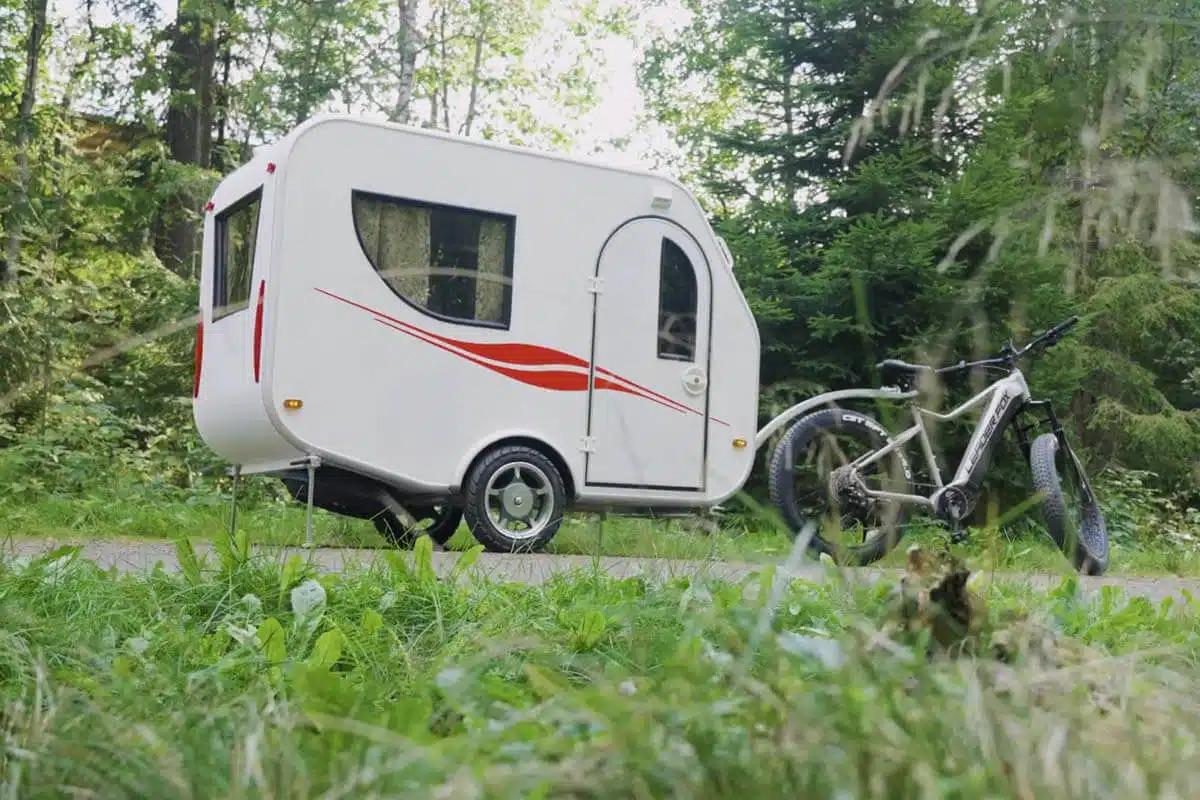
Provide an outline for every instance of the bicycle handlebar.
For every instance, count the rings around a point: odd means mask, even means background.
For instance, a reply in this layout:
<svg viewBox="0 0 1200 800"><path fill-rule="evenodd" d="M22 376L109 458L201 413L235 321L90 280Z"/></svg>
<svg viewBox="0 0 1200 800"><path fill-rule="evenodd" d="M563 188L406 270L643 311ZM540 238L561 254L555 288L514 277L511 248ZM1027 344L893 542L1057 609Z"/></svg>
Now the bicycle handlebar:
<svg viewBox="0 0 1200 800"><path fill-rule="evenodd" d="M1079 317L1073 317L1062 321L1047 331L1041 336L1034 337L1032 342L1028 343L1022 351L1026 351L1031 348L1041 343L1046 342L1052 345L1057 344L1062 335L1079 323Z"/></svg>
<svg viewBox="0 0 1200 800"><path fill-rule="evenodd" d="M1073 316L1033 339L1023 348L1018 353L1023 354L1044 343L1048 346L1053 346L1060 338L1077 324L1079 320L1078 316Z"/></svg>
<svg viewBox="0 0 1200 800"><path fill-rule="evenodd" d="M957 363L932 370L939 375L948 374L980 367L996 366L1001 367L1010 367L1018 360L1037 348L1053 346L1079 322L1079 316L1073 316L1028 341L1026 345L1019 349L1015 349L1010 342L1004 346L999 356L970 362L961 360Z"/></svg>

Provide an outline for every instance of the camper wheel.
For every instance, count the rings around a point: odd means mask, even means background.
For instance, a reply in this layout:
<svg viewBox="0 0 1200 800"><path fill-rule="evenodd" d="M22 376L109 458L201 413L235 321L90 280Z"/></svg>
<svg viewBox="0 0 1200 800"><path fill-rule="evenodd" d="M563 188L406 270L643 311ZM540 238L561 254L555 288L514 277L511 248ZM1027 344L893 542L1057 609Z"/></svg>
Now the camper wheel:
<svg viewBox="0 0 1200 800"><path fill-rule="evenodd" d="M561 474L551 460L537 450L526 446L513 445L501 447L485 455L472 469L465 483L464 514L470 529L478 541L492 552L521 552L541 549L555 534L561 524L566 502L566 494Z"/></svg>

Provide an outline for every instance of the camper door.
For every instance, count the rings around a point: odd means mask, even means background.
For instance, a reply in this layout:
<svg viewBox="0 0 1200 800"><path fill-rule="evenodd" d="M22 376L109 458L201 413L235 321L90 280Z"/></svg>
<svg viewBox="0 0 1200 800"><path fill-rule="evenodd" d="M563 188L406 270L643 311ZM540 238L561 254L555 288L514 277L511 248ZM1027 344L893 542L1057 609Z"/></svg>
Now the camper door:
<svg viewBox="0 0 1200 800"><path fill-rule="evenodd" d="M689 491L704 490L708 414L709 350L711 307L711 278L705 254L686 230L671 221L655 216L628 221L612 235L601 252L596 271L586 482L589 486Z"/></svg>

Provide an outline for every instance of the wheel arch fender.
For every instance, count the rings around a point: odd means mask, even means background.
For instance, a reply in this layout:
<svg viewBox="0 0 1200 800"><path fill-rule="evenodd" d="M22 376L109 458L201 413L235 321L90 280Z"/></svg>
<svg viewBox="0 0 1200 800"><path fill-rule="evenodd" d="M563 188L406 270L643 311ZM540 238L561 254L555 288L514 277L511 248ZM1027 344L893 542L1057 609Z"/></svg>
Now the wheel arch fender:
<svg viewBox="0 0 1200 800"><path fill-rule="evenodd" d="M768 465L773 460L779 447L788 437L794 427L802 424L810 417L825 413L841 416L845 422L852 419L877 435L881 441L881 448L891 446L893 452L899 460L904 473L905 480L911 483L913 476L912 466L905 451L905 442L900 444L880 422L870 415L856 410L837 407L826 407L812 406L807 409L807 413L792 415L786 422L792 423L785 428L781 438L767 455Z"/></svg>
<svg viewBox="0 0 1200 800"><path fill-rule="evenodd" d="M484 440L471 449L458 465L455 472L452 488L455 492L460 492L468 474L485 454L499 447L517 445L529 447L541 453L553 463L560 473L568 499L572 502L577 496L578 481L569 461L564 457L562 448L536 433L524 430L511 430L501 432Z"/></svg>
<svg viewBox="0 0 1200 800"><path fill-rule="evenodd" d="M885 387L880 389L851 389L828 392L807 399L790 407L777 415L756 434L755 441L756 450L766 445L773 435L796 420L825 408L837 408L835 403L842 400L870 400L902 401L916 397L917 392Z"/></svg>

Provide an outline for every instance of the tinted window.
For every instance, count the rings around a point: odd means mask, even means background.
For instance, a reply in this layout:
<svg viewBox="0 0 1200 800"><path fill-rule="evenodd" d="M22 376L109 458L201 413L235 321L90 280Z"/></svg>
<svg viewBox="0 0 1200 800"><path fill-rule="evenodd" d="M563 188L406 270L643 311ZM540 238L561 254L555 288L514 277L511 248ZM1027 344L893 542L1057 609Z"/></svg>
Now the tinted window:
<svg viewBox="0 0 1200 800"><path fill-rule="evenodd" d="M362 248L374 268L396 294L421 310L451 321L508 327L510 321L514 217L418 202L355 191L352 200L354 222Z"/></svg>
<svg viewBox="0 0 1200 800"><path fill-rule="evenodd" d="M261 190L257 190L217 215L215 224L214 283L213 318L217 319L248 307L259 218Z"/></svg>
<svg viewBox="0 0 1200 800"><path fill-rule="evenodd" d="M661 251L660 268L658 335L657 353L660 358L694 361L696 337L697 285L694 269L690 261L681 249L672 241L664 238Z"/></svg>

